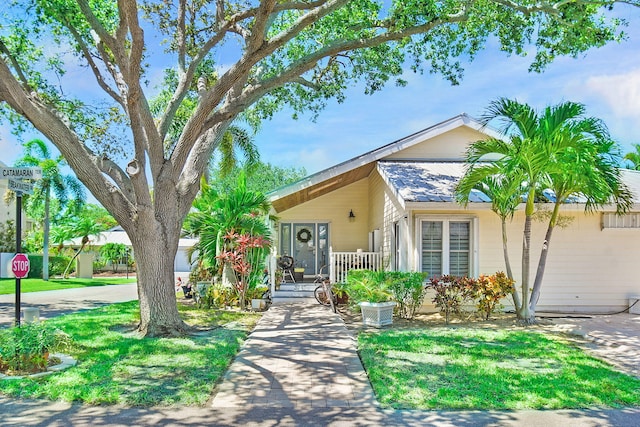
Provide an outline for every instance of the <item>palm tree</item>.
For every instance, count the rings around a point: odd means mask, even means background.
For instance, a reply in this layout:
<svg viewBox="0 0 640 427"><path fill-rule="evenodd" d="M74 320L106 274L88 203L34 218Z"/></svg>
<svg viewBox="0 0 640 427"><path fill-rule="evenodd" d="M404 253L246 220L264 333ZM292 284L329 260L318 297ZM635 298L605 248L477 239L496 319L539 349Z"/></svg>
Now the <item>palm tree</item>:
<svg viewBox="0 0 640 427"><path fill-rule="evenodd" d="M74 261L89 242L91 236L97 236L104 230L101 224L97 223L91 217L80 217L79 219L71 224L69 228L72 235L82 237L81 242L81 246L69 262L63 273L63 277L67 277L70 268Z"/></svg>
<svg viewBox="0 0 640 427"><path fill-rule="evenodd" d="M199 237L199 242L192 248L192 253L197 251L199 259L204 263L205 267L219 267L216 259L225 249L225 235L232 231L239 234L247 233L253 236L262 236L268 239L270 232L266 217L270 209L270 205L266 196L260 192L249 191L246 186L246 175L240 174L237 187L227 194L220 194L203 180L200 195L194 200L193 207L196 210L187 216L184 226L185 234Z"/></svg>
<svg viewBox="0 0 640 427"><path fill-rule="evenodd" d="M474 191L478 191L490 198L492 205L491 210L501 218L502 241L506 273L509 279L514 280L508 249L507 221L511 221L518 207L522 201L522 187L523 177L519 175L504 176L499 174L496 164L491 168L477 168L464 175L456 187L456 198L463 206L467 206ZM521 307L519 293L511 292L515 307ZM493 171L494 175L484 175Z"/></svg>
<svg viewBox="0 0 640 427"><path fill-rule="evenodd" d="M528 105L502 98L491 103L482 119L483 125L497 119L503 126L499 129L506 139L492 138L472 143L467 152L468 169L459 186L460 200L464 202L472 188L485 182L489 178L514 181L507 189L511 198L507 197L506 206L500 207L502 201L494 202L502 213L508 214L513 202L521 196L525 197L525 217L522 253L521 305L516 307L518 318L528 323L535 323L535 310L540 291L552 231L558 220L559 205L575 194L581 195L587 199L586 211L614 199L622 210L629 206L629 193L620 180L619 172L613 162L615 158L614 146L601 122L592 118L584 118L584 105L568 102L545 108L540 114ZM547 187L555 192L556 198L534 283L534 288L530 295L530 244L532 219L536 209L535 202L537 193ZM488 156L497 156L498 160L488 163L482 163Z"/></svg>
<svg viewBox="0 0 640 427"><path fill-rule="evenodd" d="M553 164L548 175L548 188L552 190L555 198L539 260L531 296L532 313L534 312L539 296L553 230L558 221L560 206L567 201L578 198L585 199L585 211L591 213L597 208L612 202L616 204L618 213L623 213L632 209L633 197L629 189L622 181L619 165L620 156L617 144L611 140L607 129L600 120L593 118L582 118L579 120L571 121L565 125L565 131L562 137L571 147L561 151L555 159L550 159ZM582 105L580 117L584 112Z"/></svg>
<svg viewBox="0 0 640 427"><path fill-rule="evenodd" d="M625 154L624 159L630 162L631 164L632 165L627 165L627 168L640 171L640 144L634 144L632 145L635 150L634 152L629 152Z"/></svg>
<svg viewBox="0 0 640 427"><path fill-rule="evenodd" d="M84 188L75 177L62 174L61 168L67 164L62 156L53 157L46 143L39 139L33 139L23 144L24 153L22 157L16 161L16 166L38 167L42 169L42 179L37 181L34 186L34 194L28 197L26 204L27 211L36 212L44 205L43 232L43 280L49 280L49 238L50 216L51 196L53 191L61 207L69 201L68 195L71 194L75 208L83 205L86 199Z"/></svg>

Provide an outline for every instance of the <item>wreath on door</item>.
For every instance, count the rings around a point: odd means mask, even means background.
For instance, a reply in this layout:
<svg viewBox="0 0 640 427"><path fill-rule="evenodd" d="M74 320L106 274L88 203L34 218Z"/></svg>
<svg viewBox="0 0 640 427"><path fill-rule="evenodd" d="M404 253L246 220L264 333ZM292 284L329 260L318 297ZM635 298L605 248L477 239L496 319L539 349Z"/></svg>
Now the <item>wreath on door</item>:
<svg viewBox="0 0 640 427"><path fill-rule="evenodd" d="M306 243L310 241L312 237L311 231L306 228L302 228L297 234L296 237L298 241L302 243Z"/></svg>

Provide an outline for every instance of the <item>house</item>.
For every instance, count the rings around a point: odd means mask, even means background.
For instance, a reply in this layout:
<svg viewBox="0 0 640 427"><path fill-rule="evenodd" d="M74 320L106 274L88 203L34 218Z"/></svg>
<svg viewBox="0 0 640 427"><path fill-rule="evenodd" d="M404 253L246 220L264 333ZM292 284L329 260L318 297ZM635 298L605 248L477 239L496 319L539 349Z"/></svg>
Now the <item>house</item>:
<svg viewBox="0 0 640 427"><path fill-rule="evenodd" d="M95 252L97 259L100 247L108 243L114 243L123 244L129 248L133 247L127 234L121 226L116 226L95 236L90 236L90 240L87 246L90 250ZM179 241L179 247L174 262L174 271L183 273L187 276L191 269L188 253L191 248L197 241L196 239L182 238ZM82 239L83 238L79 237L65 243L65 245L80 249Z"/></svg>
<svg viewBox="0 0 640 427"><path fill-rule="evenodd" d="M504 270L500 218L490 210L490 200L482 193L475 194L466 209L454 201L454 187L464 172L464 154L469 143L497 134L465 113L310 176L269 194L273 209L279 219L276 228L278 255L291 255L306 277L312 277L328 267L332 280L341 281L350 267L365 267L427 272L432 276L444 274L477 276ZM636 268L640 245L640 172L623 170L624 179L635 195L634 212L618 217L613 205L595 214L584 214L584 203L565 204L561 213L572 220L568 227L555 228L537 311L609 312L626 309L630 297L640 294L640 283ZM516 281L521 277L520 264L524 215L521 208L508 226L510 256ZM531 267L533 277L547 224L538 222L533 225Z"/></svg>

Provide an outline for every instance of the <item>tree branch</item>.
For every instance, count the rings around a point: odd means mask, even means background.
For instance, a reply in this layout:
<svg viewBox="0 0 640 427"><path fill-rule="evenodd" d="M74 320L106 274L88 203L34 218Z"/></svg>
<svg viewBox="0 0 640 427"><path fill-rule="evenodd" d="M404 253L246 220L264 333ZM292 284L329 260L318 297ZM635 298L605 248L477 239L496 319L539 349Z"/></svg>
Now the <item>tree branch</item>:
<svg viewBox="0 0 640 427"><path fill-rule="evenodd" d="M4 42L0 39L0 52L5 54L11 62L13 68L18 75L19 78L23 85L24 89L28 91L32 91L33 89L29 83L27 78L18 62L13 56L6 46Z"/></svg>
<svg viewBox="0 0 640 427"><path fill-rule="evenodd" d="M182 75L185 71L186 51L186 11L187 9L186 4L186 0L180 0L178 8L178 15L177 36L176 36L178 48L178 63L179 71Z"/></svg>
<svg viewBox="0 0 640 427"><path fill-rule="evenodd" d="M40 101L36 93L27 93L14 76L4 60L0 60L0 101L4 101L15 111L26 118L56 146L81 181L104 206L108 206L115 211L128 214L121 217L133 219L132 214L136 208L124 194L128 192L126 180L116 174L106 173L114 170L107 168L103 170L97 167L97 157L83 143L77 135L66 122L65 118L61 116L51 107ZM123 184L124 191L112 183ZM107 175L111 178L113 182L106 178Z"/></svg>
<svg viewBox="0 0 640 427"><path fill-rule="evenodd" d="M75 28L65 22L65 25L75 39L79 46L100 87L119 104L124 108L126 108L124 101L120 95L107 84L100 70L95 62L91 53Z"/></svg>

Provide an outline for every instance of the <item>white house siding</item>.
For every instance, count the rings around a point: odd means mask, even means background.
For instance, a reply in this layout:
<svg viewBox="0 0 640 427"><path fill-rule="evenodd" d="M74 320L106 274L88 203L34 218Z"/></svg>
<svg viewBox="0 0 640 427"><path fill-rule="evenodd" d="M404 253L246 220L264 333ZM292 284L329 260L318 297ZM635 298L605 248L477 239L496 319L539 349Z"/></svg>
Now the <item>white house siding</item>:
<svg viewBox="0 0 640 427"><path fill-rule="evenodd" d="M329 223L330 243L334 251L355 251L359 249L367 250L369 228L368 179L366 178L335 191L289 209L278 214L279 222L283 223L290 222L324 222ZM356 219L351 223L348 216L351 209L354 213Z"/></svg>
<svg viewBox="0 0 640 427"><path fill-rule="evenodd" d="M640 280L638 276L638 255L640 251L640 229L601 230L601 213L589 215L579 211L564 211L563 214L572 218L571 224L564 228L556 228L553 232L537 311L586 312L600 313L624 310L628 305L628 296L640 294ZM461 210L457 211L414 211L413 214L456 215L472 215L478 217L479 274L492 274L498 271L505 271L500 220L495 213L485 210ZM521 263L524 213L519 211L512 222L508 223L510 261L518 290L521 286ZM546 229L546 222L534 222L532 226L530 284L532 288L535 276L542 243ZM430 293L425 300L424 311L434 310ZM502 301L507 309L512 309L511 298ZM418 263L413 256L413 270Z"/></svg>
<svg viewBox="0 0 640 427"><path fill-rule="evenodd" d="M627 296L640 293L640 282L637 271L637 256L640 252L640 229L610 230L601 230L601 213L586 214L581 211L564 210L562 214L573 219L565 228L556 227L552 235L538 307L539 311L607 312L624 309L628 305ZM480 249L480 273L489 274L504 270L500 224L499 217L491 212L474 212L479 217ZM521 262L524 213L520 211L508 225L510 260L517 288L521 285ZM547 223L534 221L532 225L530 280L531 287L534 280Z"/></svg>
<svg viewBox="0 0 640 427"><path fill-rule="evenodd" d="M369 190L370 229L373 230L377 229L381 231L382 256L385 267L391 268L391 263L395 255L391 253L393 249L392 244L393 237L392 232L394 222L399 221L401 239L406 240L407 233L406 220L403 218L405 211L396 198L389 187L384 181L377 171L373 171L369 179L370 183ZM407 256L406 247L401 247L399 263L400 266L406 268L407 262Z"/></svg>

